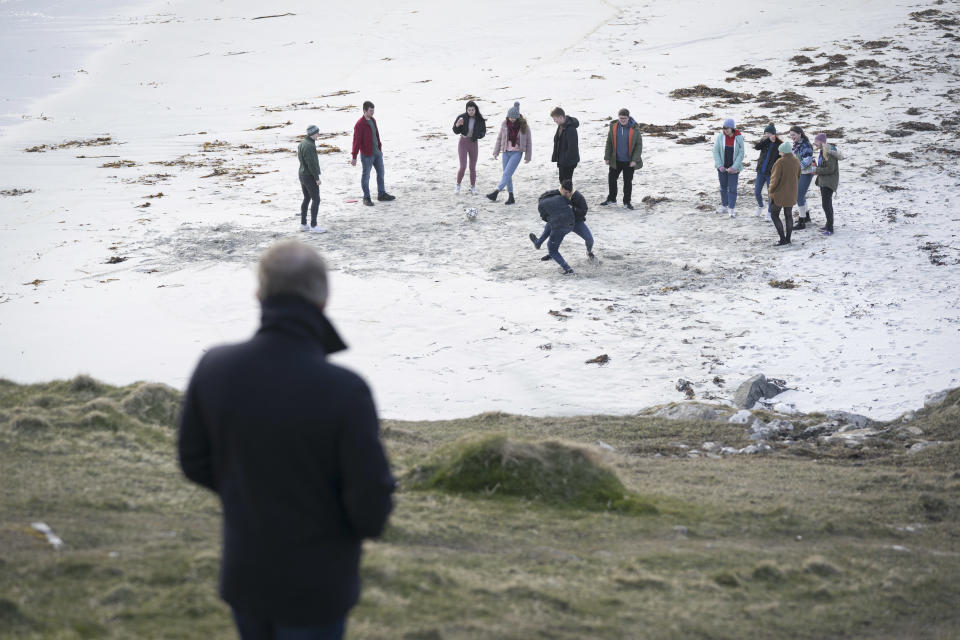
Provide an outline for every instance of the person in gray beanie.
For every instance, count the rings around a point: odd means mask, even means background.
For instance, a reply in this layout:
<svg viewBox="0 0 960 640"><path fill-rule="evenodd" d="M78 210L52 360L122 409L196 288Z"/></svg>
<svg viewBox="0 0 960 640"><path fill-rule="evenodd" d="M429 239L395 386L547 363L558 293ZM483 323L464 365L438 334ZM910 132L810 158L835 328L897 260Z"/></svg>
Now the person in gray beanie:
<svg viewBox="0 0 960 640"><path fill-rule="evenodd" d="M301 231L308 231L307 222L307 214L308 204L310 207L311 219L309 231L316 233L325 233L325 229L317 225L319 201L320 170L316 145L316 141L319 137L319 128L312 124L306 129L306 135L298 146L299 172L299 179L303 194L303 200L301 206Z"/></svg>
<svg viewBox="0 0 960 640"><path fill-rule="evenodd" d="M532 141L529 128L520 111L520 102L515 102L513 106L508 110L506 119L501 126L493 152L493 159L503 152L502 166L504 171L495 191L486 195L492 201L496 201L500 191L507 188L509 196L505 204L510 205L515 203L512 177L522 157L527 164L531 161L532 153Z"/></svg>

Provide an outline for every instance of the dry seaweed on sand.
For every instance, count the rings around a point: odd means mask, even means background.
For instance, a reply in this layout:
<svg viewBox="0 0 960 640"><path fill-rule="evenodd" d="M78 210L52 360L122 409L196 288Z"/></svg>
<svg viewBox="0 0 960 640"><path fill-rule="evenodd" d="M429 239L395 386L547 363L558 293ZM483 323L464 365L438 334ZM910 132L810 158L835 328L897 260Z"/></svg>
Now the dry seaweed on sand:
<svg viewBox="0 0 960 640"><path fill-rule="evenodd" d="M33 189L23 189L13 188L15 189L0 190L0 195L5 196L19 196L24 195L29 193L33 193Z"/></svg>
<svg viewBox="0 0 960 640"><path fill-rule="evenodd" d="M129 160L119 160L110 162L100 165L100 168L127 168L136 166L136 162Z"/></svg>
<svg viewBox="0 0 960 640"><path fill-rule="evenodd" d="M756 79L772 75L768 70L750 65L740 65L727 70L725 71L736 75L732 78L728 78L728 80L735 79Z"/></svg>
<svg viewBox="0 0 960 640"><path fill-rule="evenodd" d="M791 289L798 288L799 284L795 283L793 279L781 280L772 279L767 283L772 287L782 289Z"/></svg>
<svg viewBox="0 0 960 640"><path fill-rule="evenodd" d="M734 103L744 101L751 100L753 96L746 93L734 92L726 89L718 88L712 88L702 84L687 88L680 88L672 90L669 94L670 97L675 99L696 97L705 98L720 98Z"/></svg>
<svg viewBox="0 0 960 640"><path fill-rule="evenodd" d="M667 134L679 131L685 131L694 128L694 125L684 122L680 122L670 125L658 125L639 122L637 124L643 134L654 136L676 137Z"/></svg>
<svg viewBox="0 0 960 640"><path fill-rule="evenodd" d="M110 145L115 143L111 136L103 136L95 138L82 140L73 140L56 145L50 145L44 144L24 149L24 151L33 153L75 147L100 146Z"/></svg>

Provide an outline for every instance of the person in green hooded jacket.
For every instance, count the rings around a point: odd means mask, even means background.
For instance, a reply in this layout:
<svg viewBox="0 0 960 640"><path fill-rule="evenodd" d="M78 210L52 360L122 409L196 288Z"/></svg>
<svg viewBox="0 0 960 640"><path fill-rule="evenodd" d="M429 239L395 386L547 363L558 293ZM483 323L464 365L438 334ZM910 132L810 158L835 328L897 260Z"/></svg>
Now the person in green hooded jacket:
<svg viewBox="0 0 960 640"><path fill-rule="evenodd" d="M316 233L324 233L325 229L317 225L319 201L320 170L316 145L316 141L319 137L319 128L315 125L310 125L307 129L305 136L298 146L299 172L299 178L303 194L303 200L301 206L301 231L310 231ZM311 219L310 228L307 227L307 213L308 205L310 206Z"/></svg>

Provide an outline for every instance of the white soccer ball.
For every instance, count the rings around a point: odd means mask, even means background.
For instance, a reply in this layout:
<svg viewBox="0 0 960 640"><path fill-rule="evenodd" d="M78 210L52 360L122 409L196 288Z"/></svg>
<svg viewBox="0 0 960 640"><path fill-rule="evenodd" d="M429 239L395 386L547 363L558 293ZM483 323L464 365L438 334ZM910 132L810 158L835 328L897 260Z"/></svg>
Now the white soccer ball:
<svg viewBox="0 0 960 640"><path fill-rule="evenodd" d="M465 212L467 219L472 221L476 219L478 212L478 208L466 208Z"/></svg>

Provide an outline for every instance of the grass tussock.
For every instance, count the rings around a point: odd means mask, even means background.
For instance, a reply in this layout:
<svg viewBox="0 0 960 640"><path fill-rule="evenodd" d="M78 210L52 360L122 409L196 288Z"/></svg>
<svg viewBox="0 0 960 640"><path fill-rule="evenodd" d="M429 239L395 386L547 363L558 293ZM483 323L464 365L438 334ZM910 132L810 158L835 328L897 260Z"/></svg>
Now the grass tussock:
<svg viewBox="0 0 960 640"><path fill-rule="evenodd" d="M409 476L411 488L441 490L461 494L489 497L505 496L541 502L552 506L597 511L607 510L633 514L648 514L658 512L652 503L628 492L613 470L602 465L596 452L582 446L555 441L529 442L513 440L502 434L494 434L460 440L437 453L433 460L414 470Z"/></svg>

